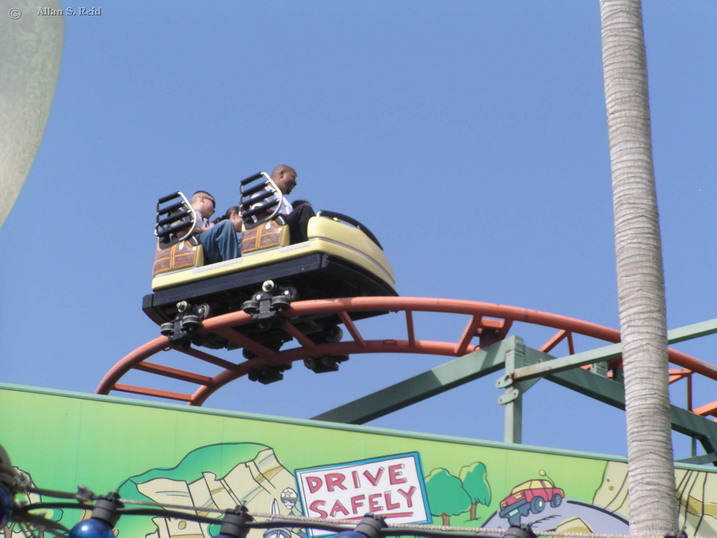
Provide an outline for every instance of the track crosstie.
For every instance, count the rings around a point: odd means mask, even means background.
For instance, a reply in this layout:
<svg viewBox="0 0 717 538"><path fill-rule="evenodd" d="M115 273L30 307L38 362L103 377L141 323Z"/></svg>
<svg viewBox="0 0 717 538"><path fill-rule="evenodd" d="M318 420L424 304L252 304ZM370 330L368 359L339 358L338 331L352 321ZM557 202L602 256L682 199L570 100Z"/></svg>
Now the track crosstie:
<svg viewBox="0 0 717 538"><path fill-rule="evenodd" d="M242 326L252 323L251 315L241 312L230 313L203 320L199 332L218 334L239 347L251 352L255 358L233 362L194 347L170 347L168 337L161 336L150 341L128 354L109 370L95 390L102 395L112 392L132 393L185 402L190 405L200 406L218 389L258 368L329 355L355 355L369 353L399 353L436 355L459 357L505 338L514 322L538 325L557 330L550 338L537 347L542 351L548 352L564 340L571 354L575 353L573 335L583 335L614 344L620 341L620 331L593 323L565 316L513 306L462 300L408 297L359 297L295 302L284 313L283 330L292 336L297 346L275 351L239 332ZM457 329L457 339L450 341L422 340L414 327L414 313L420 312L467 315L469 320L466 325ZM384 310L395 316L404 316L406 333L395 339L367 339L349 314ZM340 342L316 343L293 325L290 320L295 317L328 314L338 316L349 334ZM698 374L717 381L717 367L711 364L671 348L668 361L680 369L671 370L672 381ZM122 383L122 377L135 370L196 385L192 392L179 392ZM208 363L221 370L213 375L206 375L147 360L164 351L180 353L196 359L197 364ZM701 408L703 415L713 415L717 406L709 404ZM620 368L620 359L610 362L610 368Z"/></svg>

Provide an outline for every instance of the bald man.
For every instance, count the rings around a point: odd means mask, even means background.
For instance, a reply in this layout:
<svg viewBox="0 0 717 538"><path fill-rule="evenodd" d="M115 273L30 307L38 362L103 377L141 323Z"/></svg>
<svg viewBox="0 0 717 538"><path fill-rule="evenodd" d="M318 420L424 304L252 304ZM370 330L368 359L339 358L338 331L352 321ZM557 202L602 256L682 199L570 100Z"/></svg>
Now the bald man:
<svg viewBox="0 0 717 538"><path fill-rule="evenodd" d="M309 203L303 203L295 207L285 198L297 185L298 174L294 168L284 164L275 167L271 175L272 179L284 196L279 214L283 215L289 228L291 244L302 242L308 240L307 231L308 220L315 215L313 209Z"/></svg>

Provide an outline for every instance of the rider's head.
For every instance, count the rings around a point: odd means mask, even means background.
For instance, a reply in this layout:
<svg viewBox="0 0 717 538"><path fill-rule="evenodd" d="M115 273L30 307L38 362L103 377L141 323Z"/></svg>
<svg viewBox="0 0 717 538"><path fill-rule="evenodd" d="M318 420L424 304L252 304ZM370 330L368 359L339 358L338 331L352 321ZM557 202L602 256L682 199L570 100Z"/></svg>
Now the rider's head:
<svg viewBox="0 0 717 538"><path fill-rule="evenodd" d="M242 230L243 219L240 215L240 206L232 206L227 210L225 214L225 218L231 221L234 227L237 232L241 232Z"/></svg>
<svg viewBox="0 0 717 538"><path fill-rule="evenodd" d="M281 164L277 166L273 171L271 175L272 179L279 189L284 195L288 195L297 184L297 173L291 166Z"/></svg>
<svg viewBox="0 0 717 538"><path fill-rule="evenodd" d="M197 191L192 196L190 202L193 208L197 210L202 216L208 219L215 212L216 204L214 197L206 191Z"/></svg>

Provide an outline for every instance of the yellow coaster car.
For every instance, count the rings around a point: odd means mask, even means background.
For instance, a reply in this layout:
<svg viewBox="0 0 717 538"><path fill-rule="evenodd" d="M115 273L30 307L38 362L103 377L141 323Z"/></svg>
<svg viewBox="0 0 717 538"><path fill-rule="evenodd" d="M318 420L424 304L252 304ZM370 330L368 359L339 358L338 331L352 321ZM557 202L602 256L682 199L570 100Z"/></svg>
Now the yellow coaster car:
<svg viewBox="0 0 717 538"><path fill-rule="evenodd" d="M196 225L194 213L187 198L180 192L161 198L157 204L157 247L151 293L143 298L143 311L162 328L162 333L180 343L189 341L210 347L232 347L216 335L198 337L190 329L205 317L244 309L259 321L268 319L295 299L315 299L343 297L396 295L394 273L377 239L365 226L350 217L329 211L321 211L309 219L306 229L308 240L292 243L288 226L279 211L284 197L267 174L261 172L241 181L240 209L244 222L240 257L205 266L202 247L191 232ZM323 332L336 322L319 323ZM273 340L288 340L274 333Z"/></svg>

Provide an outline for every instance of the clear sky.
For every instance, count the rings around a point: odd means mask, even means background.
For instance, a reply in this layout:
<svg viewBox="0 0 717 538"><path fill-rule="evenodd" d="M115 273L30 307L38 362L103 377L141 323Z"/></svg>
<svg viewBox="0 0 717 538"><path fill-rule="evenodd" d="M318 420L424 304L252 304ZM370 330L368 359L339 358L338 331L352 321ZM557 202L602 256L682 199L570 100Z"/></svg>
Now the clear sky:
<svg viewBox="0 0 717 538"><path fill-rule="evenodd" d="M300 174L295 196L363 220L381 240L397 274L400 295L468 299L537 309L617 327L610 176L600 52L598 0L407 1L237 1L95 0L100 16L65 16L65 41L57 91L45 136L26 185L0 233L2 260L0 264L0 381L90 393L110 367L130 351L158 335L158 329L141 311L141 297L150 291L155 203L158 197L174 191L208 190L215 194L220 210L237 202L240 179L280 163L292 164ZM669 327L673 328L716 317L715 240L717 81L717 4L712 0L669 1L645 2L644 11L649 70L655 161L664 245ZM220 390L206 404L210 407L306 418L444 362L445 357L355 356L337 373L317 376L297 363L282 382L267 387L242 379ZM543 380L526 393L524 442L530 444L624 455L624 414ZM502 441L502 409L497 403L496 375L371 423L377 426ZM445 317L420 319L422 338L457 337L466 321ZM367 326L367 337L403 338L401 321L384 318ZM677 347L715 363L712 337ZM537 348L551 333L518 326L511 332ZM715 400L714 382L697 383L695 406ZM680 437L676 456L687 457L690 445ZM684 384L673 390L676 403L685 404ZM600 343L581 341L583 351ZM89 5L65 1L65 8Z"/></svg>

